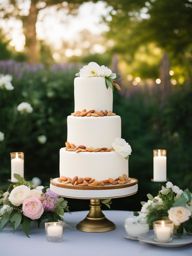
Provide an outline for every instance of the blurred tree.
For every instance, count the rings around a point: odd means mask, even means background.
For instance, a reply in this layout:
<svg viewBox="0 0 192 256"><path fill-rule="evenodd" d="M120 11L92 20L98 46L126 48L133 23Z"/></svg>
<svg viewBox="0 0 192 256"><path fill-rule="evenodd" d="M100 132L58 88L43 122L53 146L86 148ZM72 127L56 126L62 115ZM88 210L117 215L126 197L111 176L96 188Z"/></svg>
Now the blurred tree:
<svg viewBox="0 0 192 256"><path fill-rule="evenodd" d="M107 33L108 37L114 40L115 44L113 50L124 54L129 52L129 56L133 57L136 51L142 45L146 45L150 42L154 42L165 51L178 63L183 64L183 62L188 70L188 75L191 74L190 68L191 64L191 54L192 42L191 38L192 30L191 22L192 12L192 2L189 0L174 0L170 1L154 0L118 0L120 1L105 0L111 6L110 17L104 18L110 28L109 32Z"/></svg>
<svg viewBox="0 0 192 256"><path fill-rule="evenodd" d="M28 59L31 63L37 63L39 60L39 55L40 51L38 43L36 29L36 25L38 17L39 12L43 9L53 6L57 9L64 9L66 13L75 14L77 11L80 4L84 2L89 2L85 0L65 0L67 1L59 0L20 0L22 1L16 0L6 0L0 2L0 17L7 18L11 18L15 17L17 19L21 19L23 27L23 32L25 36L25 42L26 52Z"/></svg>

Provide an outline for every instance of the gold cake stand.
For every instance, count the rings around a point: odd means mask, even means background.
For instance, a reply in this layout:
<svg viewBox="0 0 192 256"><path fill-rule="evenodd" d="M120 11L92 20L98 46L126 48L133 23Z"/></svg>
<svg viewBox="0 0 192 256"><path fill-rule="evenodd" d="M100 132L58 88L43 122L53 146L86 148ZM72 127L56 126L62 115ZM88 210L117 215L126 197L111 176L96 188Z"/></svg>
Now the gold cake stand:
<svg viewBox="0 0 192 256"><path fill-rule="evenodd" d="M137 193L138 187L138 181L132 177L127 184L113 185L93 187L89 186L85 186L76 185L76 186L65 184L59 182L58 178L56 178L51 180L50 185L50 189L59 195L67 198L80 199L90 199L90 208L88 214L81 222L76 225L77 229L84 232L96 232L94 233L103 232L107 232L115 229L115 224L106 218L101 209L101 200L106 199L119 198L131 196Z"/></svg>

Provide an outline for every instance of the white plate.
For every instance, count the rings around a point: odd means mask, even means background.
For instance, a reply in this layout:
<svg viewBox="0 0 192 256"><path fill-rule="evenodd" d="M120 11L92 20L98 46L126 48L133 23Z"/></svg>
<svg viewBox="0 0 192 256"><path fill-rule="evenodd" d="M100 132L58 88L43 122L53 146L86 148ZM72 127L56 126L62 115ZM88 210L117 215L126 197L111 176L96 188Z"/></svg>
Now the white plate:
<svg viewBox="0 0 192 256"><path fill-rule="evenodd" d="M126 239L130 240L134 240L134 241L138 240L138 237L136 236L131 236L127 234L123 237Z"/></svg>
<svg viewBox="0 0 192 256"><path fill-rule="evenodd" d="M162 247L180 247L192 244L192 236L190 235L184 235L178 238L176 237L172 238L174 239L168 242L159 242L154 240L154 233L152 232L150 232L146 234L139 237L138 240L141 242L145 243Z"/></svg>

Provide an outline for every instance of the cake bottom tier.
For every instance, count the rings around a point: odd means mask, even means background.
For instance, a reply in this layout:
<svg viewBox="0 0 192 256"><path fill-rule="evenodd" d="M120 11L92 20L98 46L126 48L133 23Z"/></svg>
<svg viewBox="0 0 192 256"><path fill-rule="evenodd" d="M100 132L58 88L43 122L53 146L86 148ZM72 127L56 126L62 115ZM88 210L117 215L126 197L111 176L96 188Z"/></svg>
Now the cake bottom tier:
<svg viewBox="0 0 192 256"><path fill-rule="evenodd" d="M83 177L90 177L97 180L104 180L110 178L116 179L120 176L126 175L127 176L129 175L128 170L128 160L124 158L115 152L114 151L110 152L81 152L79 153L68 151L64 148L60 148L60 176L63 176L73 178L76 176Z"/></svg>

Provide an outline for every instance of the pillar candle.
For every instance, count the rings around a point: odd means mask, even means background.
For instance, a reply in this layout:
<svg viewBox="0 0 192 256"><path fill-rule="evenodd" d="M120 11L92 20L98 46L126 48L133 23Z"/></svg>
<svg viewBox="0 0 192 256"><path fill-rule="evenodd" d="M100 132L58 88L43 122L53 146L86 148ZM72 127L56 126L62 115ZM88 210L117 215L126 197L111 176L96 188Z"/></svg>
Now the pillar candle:
<svg viewBox="0 0 192 256"><path fill-rule="evenodd" d="M18 174L22 177L24 177L24 156L23 152L14 152L12 153L11 154L11 182L15 182L17 181L15 177L14 178L14 174Z"/></svg>
<svg viewBox="0 0 192 256"><path fill-rule="evenodd" d="M167 163L166 150L164 149L157 149L153 151L153 181L162 182L166 181L167 179Z"/></svg>

